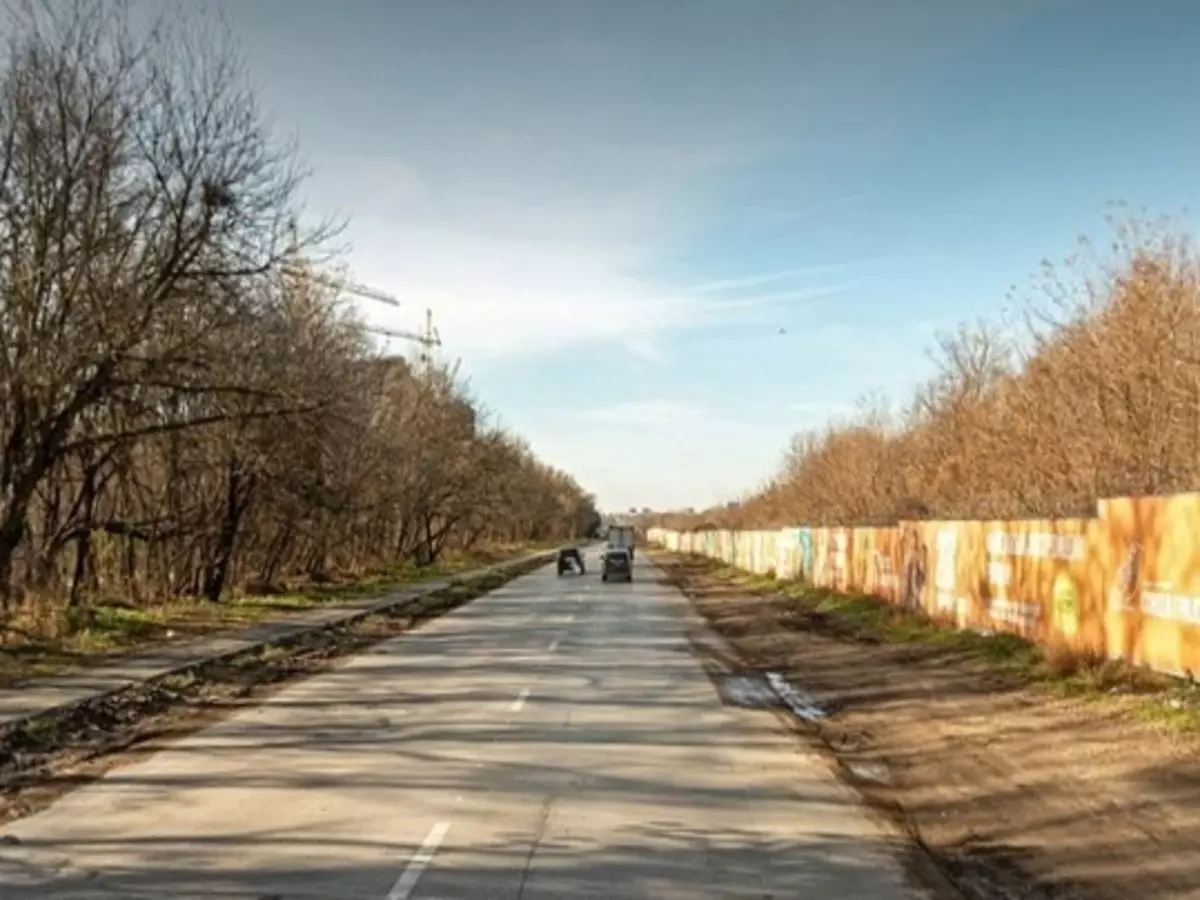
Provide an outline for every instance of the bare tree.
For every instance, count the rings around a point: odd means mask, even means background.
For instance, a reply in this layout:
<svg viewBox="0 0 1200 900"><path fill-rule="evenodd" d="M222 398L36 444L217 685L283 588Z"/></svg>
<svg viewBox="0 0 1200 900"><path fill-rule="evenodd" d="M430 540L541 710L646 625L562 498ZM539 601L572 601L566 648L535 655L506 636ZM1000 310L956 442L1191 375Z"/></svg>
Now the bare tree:
<svg viewBox="0 0 1200 900"><path fill-rule="evenodd" d="M539 464L513 438L481 425L480 413L453 371L421 369L376 355L361 325L339 308L305 260L332 232L321 226L297 238L299 172L293 148L275 142L265 126L232 45L162 21L138 30L122 3L24 1L13 7L0 72L0 461L0 592L5 606L27 593L80 606L97 599L200 595L216 601L238 585L432 562L449 547L465 550L478 541L548 539L574 533L595 515L594 503L573 481Z"/></svg>
<svg viewBox="0 0 1200 900"><path fill-rule="evenodd" d="M247 289L281 260L297 175L268 139L251 96L241 86L233 54L173 41L158 29L137 38L109 7L78 2L64 15L26 3L10 39L0 86L0 272L4 289L0 325L8 338L0 368L4 460L0 470L0 590L8 591L13 560L36 487L66 454L102 449L132 438L228 417L224 412L195 412L188 403L162 404L161 395L221 393L217 348L226 332L264 315L264 292ZM121 412L95 419L114 428L79 429L83 416L105 404Z"/></svg>

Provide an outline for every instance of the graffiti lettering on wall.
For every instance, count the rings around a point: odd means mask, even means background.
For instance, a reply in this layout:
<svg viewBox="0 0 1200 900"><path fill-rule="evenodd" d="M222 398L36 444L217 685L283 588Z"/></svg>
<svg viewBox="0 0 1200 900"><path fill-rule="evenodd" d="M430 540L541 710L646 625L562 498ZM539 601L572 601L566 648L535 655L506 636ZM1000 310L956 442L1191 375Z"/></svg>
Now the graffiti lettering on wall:
<svg viewBox="0 0 1200 900"><path fill-rule="evenodd" d="M786 529L780 532L776 542L776 570L779 577L796 579L809 584L813 577L812 551L813 541L811 529L801 528L799 529Z"/></svg>
<svg viewBox="0 0 1200 900"><path fill-rule="evenodd" d="M1165 589L1174 585L1148 584L1142 594L1142 610L1144 614L1156 618L1195 625L1200 625L1200 596L1180 594Z"/></svg>
<svg viewBox="0 0 1200 900"><path fill-rule="evenodd" d="M996 621L1026 628L1032 628L1040 621L1042 614L1041 605L1014 601L1000 597L994 597L991 602L989 609L989 616Z"/></svg>
<svg viewBox="0 0 1200 900"><path fill-rule="evenodd" d="M958 608L959 602L956 594L957 576L957 530L953 528L940 528L937 534L936 541L935 598L936 608L939 613L954 613Z"/></svg>
<svg viewBox="0 0 1200 900"><path fill-rule="evenodd" d="M1015 533L1000 531L992 531L987 536L986 542L988 555L995 556L1028 557L1038 559L1057 559L1078 561L1084 559L1086 552L1086 543L1080 535L1060 534L1047 532Z"/></svg>
<svg viewBox="0 0 1200 900"><path fill-rule="evenodd" d="M1166 497L1111 498L1101 502L1095 518L1033 521L901 522L892 527L832 528L794 526L761 538L760 556L735 551L746 545L735 532L681 533L658 528L655 533L661 543L744 565L781 560L780 573L791 572L826 587L877 593L882 599L916 610L956 610L958 626L1015 631L1044 644L1067 639L1075 646L1176 674L1200 671L1200 492Z"/></svg>
<svg viewBox="0 0 1200 900"><path fill-rule="evenodd" d="M1075 636L1078 632L1080 624L1081 607L1078 586L1068 572L1062 570L1056 575L1052 588L1051 599L1055 628L1062 634L1070 638Z"/></svg>
<svg viewBox="0 0 1200 900"><path fill-rule="evenodd" d="M892 558L887 554L878 550L873 550L871 555L874 584L884 597L894 597L899 587L899 579L894 568Z"/></svg>
<svg viewBox="0 0 1200 900"><path fill-rule="evenodd" d="M926 576L928 549L922 540L920 527L910 524L902 527L901 536L901 557L903 561L903 581L901 587L901 604L907 608L912 609L924 608L923 600Z"/></svg>
<svg viewBox="0 0 1200 900"><path fill-rule="evenodd" d="M813 574L813 535L810 529L799 529L796 536L798 547L800 577L806 581L811 581Z"/></svg>
<svg viewBox="0 0 1200 900"><path fill-rule="evenodd" d="M1043 604L1011 596L1012 574L1012 557L1039 560L1079 560L1085 557L1086 546L1081 536L1048 532L1010 532L994 530L987 534L985 543L987 554L990 558L987 564L987 575L990 598L987 615L992 621L1013 626L1025 632L1037 628L1044 616ZM1077 586L1064 570L1055 577L1051 600L1056 628L1068 635L1074 635L1078 628L1079 604Z"/></svg>
<svg viewBox="0 0 1200 900"><path fill-rule="evenodd" d="M1032 627L1042 620L1043 613L1042 605L1011 598L1009 594L1010 574L1010 567L1008 563L989 563L989 585L991 596L988 605L988 615L993 621L1026 627Z"/></svg>
<svg viewBox="0 0 1200 900"><path fill-rule="evenodd" d="M1135 609L1138 583L1138 574L1141 557L1141 545L1134 541L1127 548L1108 595L1108 609L1112 612L1125 612Z"/></svg>
<svg viewBox="0 0 1200 900"><path fill-rule="evenodd" d="M845 588L847 581L847 571L848 555L847 551L848 537L844 530L836 530L831 536L829 547L830 555L828 563L829 567L829 574L833 585L839 589Z"/></svg>
<svg viewBox="0 0 1200 900"><path fill-rule="evenodd" d="M814 583L821 586L842 589L847 585L848 535L844 529L824 529L821 533L822 540L816 543L814 554Z"/></svg>

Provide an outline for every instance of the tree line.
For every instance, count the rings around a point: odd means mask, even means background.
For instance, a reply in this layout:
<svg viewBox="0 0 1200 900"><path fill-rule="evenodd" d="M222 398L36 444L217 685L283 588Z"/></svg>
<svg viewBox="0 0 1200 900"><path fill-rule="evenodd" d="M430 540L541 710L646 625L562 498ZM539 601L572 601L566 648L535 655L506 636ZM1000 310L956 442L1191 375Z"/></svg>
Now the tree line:
<svg viewBox="0 0 1200 900"><path fill-rule="evenodd" d="M97 597L148 598L198 596L217 601L233 587L383 568L405 561L430 564L446 551L483 543L546 540L585 533L599 520L592 500L571 477L538 461L525 443L492 425L452 369L382 355L326 281L306 275L331 261L321 254L335 230L325 226L301 228L303 171L294 148L272 136L232 44L186 21L141 23L123 3L22 1L9 6L0 79L0 602L7 610L22 602L83 604Z"/></svg>
<svg viewBox="0 0 1200 900"><path fill-rule="evenodd" d="M1110 233L1102 243L1082 239L1077 251L1060 264L1045 263L1028 292L1012 296L1001 322L972 322L938 338L933 350L934 374L898 408L875 396L865 398L855 416L794 437L777 472L760 488L737 501L699 513L657 515L654 520L670 527L774 528L788 524L839 525L890 524L902 519L988 519L1093 516L1097 498L1200 490L1200 255L1185 227L1171 218L1149 220L1118 209L1109 218Z"/></svg>

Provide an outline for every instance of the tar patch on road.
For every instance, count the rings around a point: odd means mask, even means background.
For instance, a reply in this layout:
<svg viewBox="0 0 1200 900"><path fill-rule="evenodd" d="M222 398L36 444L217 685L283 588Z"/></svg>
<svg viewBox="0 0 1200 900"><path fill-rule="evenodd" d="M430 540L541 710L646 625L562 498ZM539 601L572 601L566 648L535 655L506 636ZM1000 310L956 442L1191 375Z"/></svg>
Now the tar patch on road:
<svg viewBox="0 0 1200 900"><path fill-rule="evenodd" d="M781 700L762 675L726 674L711 677L724 704L751 709L776 709L784 706Z"/></svg>

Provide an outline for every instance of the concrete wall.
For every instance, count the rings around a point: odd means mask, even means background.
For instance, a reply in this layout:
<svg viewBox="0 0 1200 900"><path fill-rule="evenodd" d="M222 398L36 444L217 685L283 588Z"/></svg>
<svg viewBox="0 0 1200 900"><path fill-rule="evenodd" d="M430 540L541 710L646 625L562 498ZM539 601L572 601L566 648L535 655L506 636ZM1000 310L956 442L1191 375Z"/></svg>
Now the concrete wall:
<svg viewBox="0 0 1200 900"><path fill-rule="evenodd" d="M716 559L744 570L844 591L863 592L952 621L960 628L1010 631L1044 644L1059 643L1173 673L1200 672L1200 494L1101 500L1096 518L1059 520L902 522L893 527L841 528L795 526L778 530L680 532L650 528L648 540L667 549Z"/></svg>

